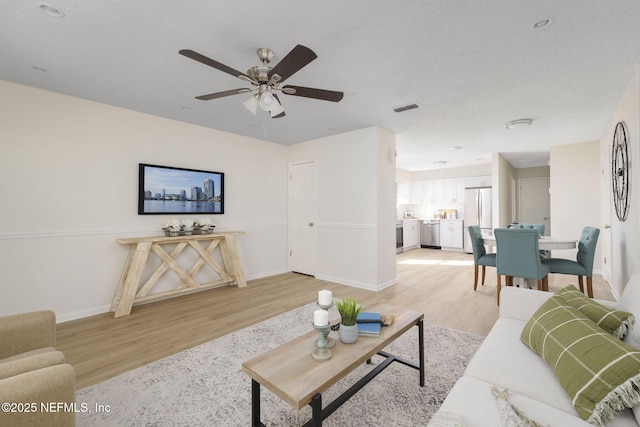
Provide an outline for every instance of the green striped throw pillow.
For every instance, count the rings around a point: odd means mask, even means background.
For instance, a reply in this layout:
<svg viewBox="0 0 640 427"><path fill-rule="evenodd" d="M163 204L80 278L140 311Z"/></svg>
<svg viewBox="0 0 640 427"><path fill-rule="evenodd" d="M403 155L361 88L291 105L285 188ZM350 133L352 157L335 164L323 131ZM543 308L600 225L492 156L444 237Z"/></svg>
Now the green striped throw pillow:
<svg viewBox="0 0 640 427"><path fill-rule="evenodd" d="M567 303L580 311L599 326L609 333L616 337L622 339L634 324L634 317L631 313L617 310L605 307L587 296L573 285L569 285L556 292L556 295L561 295Z"/></svg>
<svg viewBox="0 0 640 427"><path fill-rule="evenodd" d="M611 335L598 326L580 311L572 306L560 295L556 294L541 305L528 322L521 334L521 340L544 359L553 371L580 416L589 423L600 426L626 407L630 408L640 403L640 350L629 346Z"/></svg>

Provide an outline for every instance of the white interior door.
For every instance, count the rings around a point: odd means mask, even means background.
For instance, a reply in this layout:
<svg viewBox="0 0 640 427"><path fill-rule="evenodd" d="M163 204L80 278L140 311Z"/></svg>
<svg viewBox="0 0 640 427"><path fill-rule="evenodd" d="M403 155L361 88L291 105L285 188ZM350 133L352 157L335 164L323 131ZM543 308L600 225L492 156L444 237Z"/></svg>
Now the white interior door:
<svg viewBox="0 0 640 427"><path fill-rule="evenodd" d="M550 224L550 206L549 183L549 178L528 178L520 180L520 195L519 199L520 213L520 223L537 224L545 224L545 235L551 235Z"/></svg>
<svg viewBox="0 0 640 427"><path fill-rule="evenodd" d="M291 271L315 276L316 244L315 222L316 210L316 178L314 161L290 165L289 195L290 231L290 245L289 250Z"/></svg>

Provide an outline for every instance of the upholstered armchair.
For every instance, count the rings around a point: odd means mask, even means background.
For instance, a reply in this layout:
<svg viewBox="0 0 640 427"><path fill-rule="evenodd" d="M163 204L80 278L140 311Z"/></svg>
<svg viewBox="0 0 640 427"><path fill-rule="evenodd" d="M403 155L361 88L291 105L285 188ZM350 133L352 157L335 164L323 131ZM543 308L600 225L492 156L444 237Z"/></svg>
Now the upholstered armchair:
<svg viewBox="0 0 640 427"><path fill-rule="evenodd" d="M9 411L4 410L0 411L0 426L75 426L75 369L65 362L63 353L55 350L55 314L49 310L36 312L0 317L0 402L8 404ZM68 405L62 410L56 407L54 411L47 412L41 405L48 405L53 402Z"/></svg>
<svg viewBox="0 0 640 427"><path fill-rule="evenodd" d="M543 260L543 263L549 267L551 273L574 275L578 276L580 290L584 292L583 276L586 276L587 286L587 295L593 299L592 275L596 248L600 230L597 228L587 226L583 228L578 244L578 252L576 257L576 261L558 258L550 258Z"/></svg>
<svg viewBox="0 0 640 427"><path fill-rule="evenodd" d="M477 288L479 266L482 266L482 285L484 285L486 270L486 266L496 267L496 254L487 254L479 225L472 225L468 227L468 230L472 244L474 260L474 292Z"/></svg>

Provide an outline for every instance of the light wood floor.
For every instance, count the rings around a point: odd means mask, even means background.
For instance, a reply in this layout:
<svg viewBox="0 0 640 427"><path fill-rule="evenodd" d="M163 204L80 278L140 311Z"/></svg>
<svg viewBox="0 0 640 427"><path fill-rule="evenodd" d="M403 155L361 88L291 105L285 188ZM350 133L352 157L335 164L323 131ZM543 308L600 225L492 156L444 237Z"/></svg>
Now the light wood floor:
<svg viewBox="0 0 640 427"><path fill-rule="evenodd" d="M76 368L77 386L80 389L282 313L315 301L319 290L330 289L336 298L354 297L366 305L378 302L384 302L421 311L425 314L425 321L485 336L497 318L495 268L488 268L485 286L478 285L478 292L473 292L473 256L463 253L426 249L413 249L397 256L397 274L399 283L378 292L367 291L324 281L300 274L290 273L250 281L246 288L226 287L134 307L130 316L114 318L112 312L59 324L57 328L57 349L63 351L68 362ZM594 294L596 298L614 300L608 285L600 276L594 276ZM577 285L577 278L571 276L551 275L550 291L569 284Z"/></svg>

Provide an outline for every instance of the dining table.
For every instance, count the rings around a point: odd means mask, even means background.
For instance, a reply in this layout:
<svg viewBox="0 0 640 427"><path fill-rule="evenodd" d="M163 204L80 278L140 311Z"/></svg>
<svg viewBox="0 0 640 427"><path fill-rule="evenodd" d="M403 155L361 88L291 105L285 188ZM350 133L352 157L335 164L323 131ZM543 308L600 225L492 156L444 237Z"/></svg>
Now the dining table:
<svg viewBox="0 0 640 427"><path fill-rule="evenodd" d="M577 239L570 239L556 238L552 236L539 236L539 250L549 251L554 250L573 249L577 247ZM496 243L494 235L482 235L485 244L492 247L495 247Z"/></svg>
<svg viewBox="0 0 640 427"><path fill-rule="evenodd" d="M543 251L560 250L573 249L577 247L577 240L573 239L568 239L556 238L552 236L539 236L538 242L539 244L539 250ZM482 235L485 245L495 248L496 246L496 241L495 237L492 233L491 235ZM518 285L523 284L529 288L533 288L533 280L517 277L519 278L515 278Z"/></svg>

